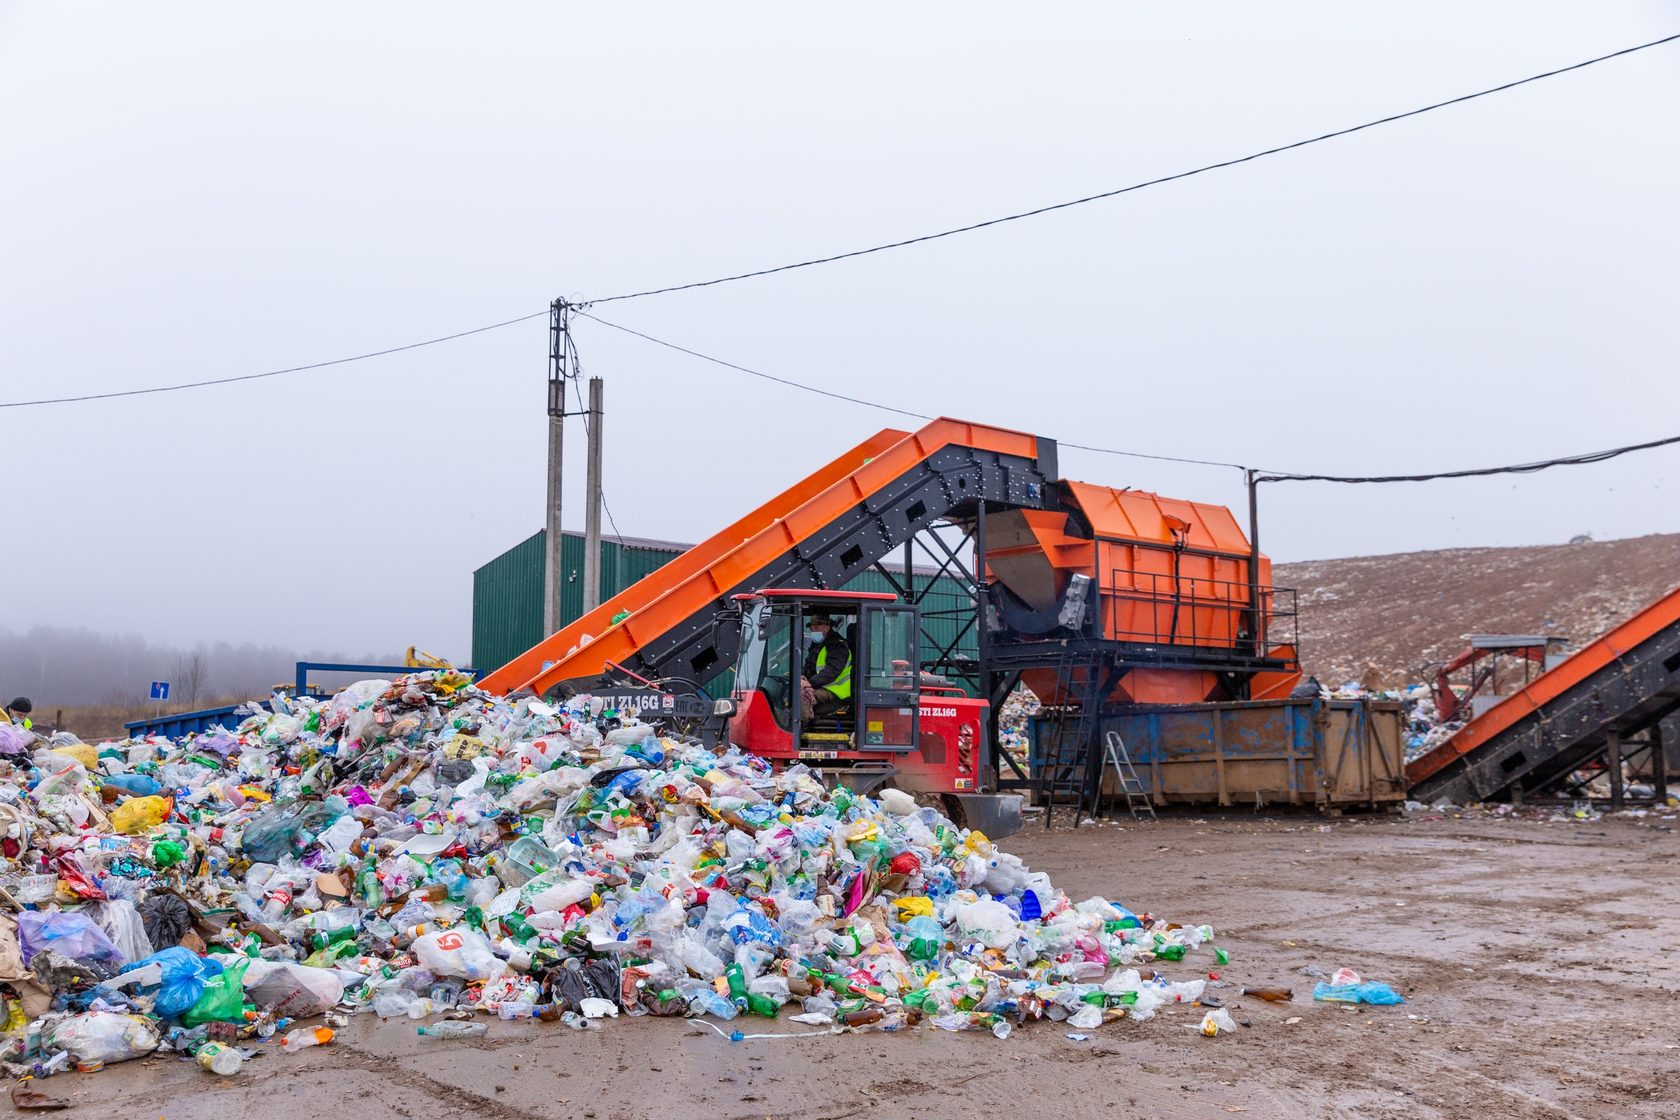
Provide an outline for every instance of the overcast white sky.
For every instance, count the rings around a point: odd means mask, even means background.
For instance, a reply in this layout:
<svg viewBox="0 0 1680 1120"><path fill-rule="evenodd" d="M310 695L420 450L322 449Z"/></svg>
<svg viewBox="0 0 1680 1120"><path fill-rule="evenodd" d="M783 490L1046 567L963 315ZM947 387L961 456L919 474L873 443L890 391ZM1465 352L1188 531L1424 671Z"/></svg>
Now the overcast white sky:
<svg viewBox="0 0 1680 1120"><path fill-rule="evenodd" d="M1098 3L1027 7L964 4L306 5L0 3L0 401L247 373L404 343L542 309L555 295L603 296L864 246L1122 185L1410 108L1680 30L1674 3ZM604 316L742 364L911 409L999 423L1078 442L1303 470L1380 474L1500 463L1666 436L1680 429L1676 378L1680 43L1299 152L968 236L787 275L601 307ZM540 320L421 351L266 381L148 397L0 412L8 522L4 622L84 625L179 642L226 639L367 650L413 644L464 657L469 645L471 570L542 526L547 325ZM584 322L577 333L586 371L607 378L606 496L625 534L697 540L872 431L902 420L737 375ZM1675 450L1518 479L1386 488L1275 487L1264 494L1262 543L1279 560L1680 530ZM1065 451L1065 476L1240 505L1237 473ZM582 429L574 426L568 507L581 527Z"/></svg>

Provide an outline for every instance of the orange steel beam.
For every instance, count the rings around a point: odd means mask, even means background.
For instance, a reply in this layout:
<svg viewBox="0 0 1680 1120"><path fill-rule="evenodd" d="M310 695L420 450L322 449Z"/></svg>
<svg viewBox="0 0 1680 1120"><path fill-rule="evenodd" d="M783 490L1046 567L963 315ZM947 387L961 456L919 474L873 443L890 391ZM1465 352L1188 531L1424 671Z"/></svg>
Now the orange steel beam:
<svg viewBox="0 0 1680 1120"><path fill-rule="evenodd" d="M1640 610L1622 624L1547 671L1476 718L1435 749L1413 761L1406 768L1408 784L1415 785L1552 702L1602 668L1609 665L1680 618L1680 587Z"/></svg>
<svg viewBox="0 0 1680 1120"><path fill-rule="evenodd" d="M1032 458L1037 457L1038 437L1025 433L940 417L913 434L887 430L798 483L757 510L628 589L480 681L480 686L497 693L526 687L540 693L563 680L600 674L608 661L624 663L643 646L700 611L933 454L952 445ZM633 613L615 626L610 619L625 608ZM593 635L589 644L580 644L585 634Z"/></svg>

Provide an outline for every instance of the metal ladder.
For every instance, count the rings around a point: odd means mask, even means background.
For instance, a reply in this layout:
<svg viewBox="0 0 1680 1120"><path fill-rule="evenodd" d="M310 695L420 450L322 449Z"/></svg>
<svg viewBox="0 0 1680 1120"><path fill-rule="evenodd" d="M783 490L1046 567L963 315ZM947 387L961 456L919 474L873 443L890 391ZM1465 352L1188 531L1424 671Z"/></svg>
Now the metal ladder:
<svg viewBox="0 0 1680 1120"><path fill-rule="evenodd" d="M1158 821L1150 790L1140 780L1121 736L1117 731L1111 730L1105 735L1104 770L1112 767L1117 776L1119 786L1126 799L1129 812L1134 819L1142 820L1137 804L1140 800L1151 821ZM1102 788L1100 775L1097 788Z"/></svg>
<svg viewBox="0 0 1680 1120"><path fill-rule="evenodd" d="M1053 744L1040 761L1035 782L1036 803L1045 809L1045 828L1052 828L1055 808L1060 804L1075 807L1075 827L1091 811L1095 811L1100 795L1101 759L1096 748L1097 711L1101 701L1080 696L1074 673L1082 665L1085 669L1084 689L1089 694L1100 688L1100 667L1096 660L1077 657L1072 650L1066 650L1058 664L1057 677L1069 702L1062 707Z"/></svg>

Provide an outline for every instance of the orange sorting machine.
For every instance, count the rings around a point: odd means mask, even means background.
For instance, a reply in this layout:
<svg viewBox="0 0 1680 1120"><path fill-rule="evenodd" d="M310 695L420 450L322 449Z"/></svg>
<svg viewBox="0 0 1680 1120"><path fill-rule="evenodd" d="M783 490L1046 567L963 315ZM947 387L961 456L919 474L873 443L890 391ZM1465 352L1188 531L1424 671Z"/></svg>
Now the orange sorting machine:
<svg viewBox="0 0 1680 1120"><path fill-rule="evenodd" d="M480 681L490 691L551 690L562 682L591 679L618 665L652 679L702 685L734 665L740 634L718 621L729 612L732 596L767 588L839 589L916 539L938 541L935 526L966 533L963 546L940 545L974 586L980 660L973 674L994 704L1023 678L1065 701L1197 701L1262 698L1286 692L1298 678L1293 643L1273 636L1294 615L1270 584L1270 563L1259 557L1257 611L1251 600L1250 547L1228 509L1060 479L1054 440L992 426L941 417L914 432L880 431Z"/></svg>
<svg viewBox="0 0 1680 1120"><path fill-rule="evenodd" d="M1229 508L1167 498L1148 492L1064 481L1062 510L1006 510L989 516L986 568L993 586L992 653L1000 665L1020 667L1022 680L1046 703L1068 703L1084 668L1069 671L1064 662L1106 661L1113 678L1101 698L1120 703L1194 703L1285 696L1299 680L1292 632L1281 642L1272 639L1294 623L1293 593L1272 588L1270 560L1257 556L1260 611L1251 610L1249 567L1256 558ZM1046 663L1046 638L1061 648L1055 664Z"/></svg>
<svg viewBox="0 0 1680 1120"><path fill-rule="evenodd" d="M1680 588L1648 606L1473 719L1444 743L1406 766L1413 799L1429 802L1444 800L1462 803L1539 793L1567 782L1575 771L1605 760L1614 802L1622 799L1620 760L1624 739L1645 734L1659 799L1667 794L1659 722L1680 708Z"/></svg>

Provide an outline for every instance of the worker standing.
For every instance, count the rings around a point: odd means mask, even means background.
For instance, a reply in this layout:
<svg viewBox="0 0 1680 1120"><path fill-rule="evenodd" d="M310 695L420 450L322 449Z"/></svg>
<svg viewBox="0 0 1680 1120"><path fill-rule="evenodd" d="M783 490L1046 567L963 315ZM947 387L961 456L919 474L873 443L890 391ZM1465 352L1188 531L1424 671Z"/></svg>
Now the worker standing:
<svg viewBox="0 0 1680 1120"><path fill-rule="evenodd" d="M833 714L847 708L852 695L852 655L848 644L836 631L833 617L826 614L815 614L807 622L807 647L803 667L803 719Z"/></svg>

